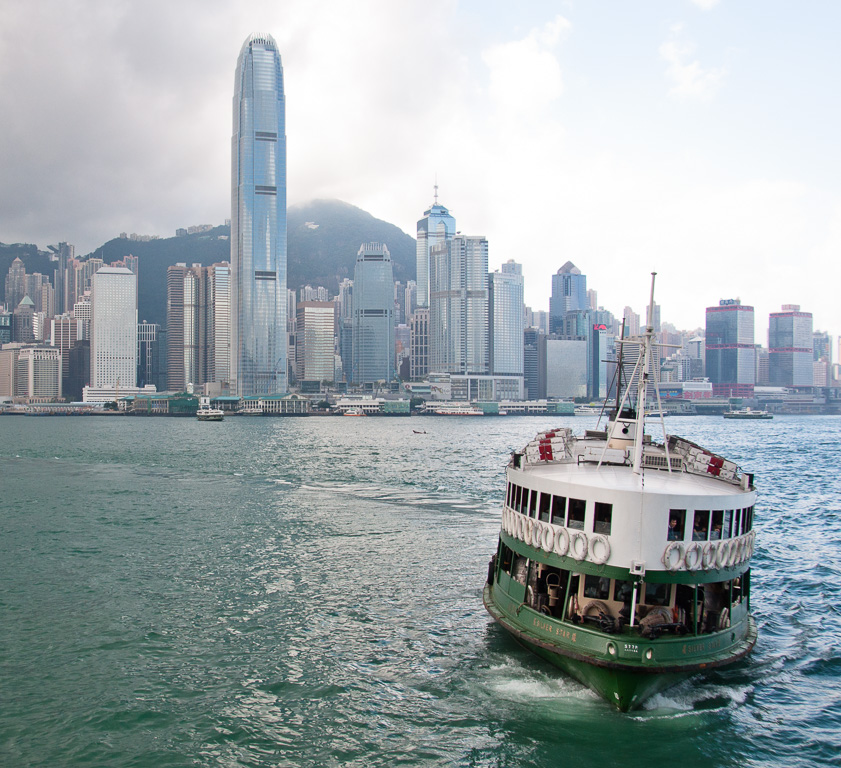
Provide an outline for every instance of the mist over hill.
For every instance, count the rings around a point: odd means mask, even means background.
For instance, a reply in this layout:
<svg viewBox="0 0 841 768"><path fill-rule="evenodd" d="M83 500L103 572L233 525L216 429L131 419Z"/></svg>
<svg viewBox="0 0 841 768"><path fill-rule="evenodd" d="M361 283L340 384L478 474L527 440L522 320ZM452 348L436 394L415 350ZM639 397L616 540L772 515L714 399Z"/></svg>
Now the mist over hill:
<svg viewBox="0 0 841 768"><path fill-rule="evenodd" d="M338 200L316 200L290 207L287 212L288 246L287 285L295 290L307 284L325 286L334 295L342 278L352 278L356 257L361 244L369 242L386 243L394 263L394 278L404 283L415 278L415 239L390 223L377 219L362 209ZM218 226L206 232L179 237L163 238L144 242L122 238L111 239L89 255L110 263L131 254L139 258L138 320L166 325L166 273L169 266L178 263L209 265L221 261L230 261L230 227ZM51 275L55 265L49 261L48 254L31 245L4 245L0 244L0 299L4 298L5 277L14 258L19 255L26 266L27 273L40 272Z"/></svg>

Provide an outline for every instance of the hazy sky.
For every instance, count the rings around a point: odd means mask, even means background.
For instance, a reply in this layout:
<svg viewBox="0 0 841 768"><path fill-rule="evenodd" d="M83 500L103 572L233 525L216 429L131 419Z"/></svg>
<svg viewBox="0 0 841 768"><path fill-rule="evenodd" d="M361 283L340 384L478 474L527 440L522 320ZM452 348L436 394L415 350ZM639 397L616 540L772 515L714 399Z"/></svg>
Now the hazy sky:
<svg viewBox="0 0 841 768"><path fill-rule="evenodd" d="M512 257L524 265L527 304L548 310L550 275L569 259L586 274L602 305L620 315L625 304L644 313L650 272L658 271L657 295L663 318L687 329L704 325L704 308L728 297L756 306L756 341L767 344L767 314L791 302L814 314L816 328L841 333L841 151L841 44L841 3L771 0L578 0L526 3L441 0L273 0L137 0L0 0L0 242L74 243L82 255L122 231L171 236L178 227L230 218L230 155L234 70L241 44L252 31L272 33L281 51L286 81L289 203L330 196L350 202L414 235L416 223L432 200L434 179L461 232L488 236L491 270Z"/></svg>

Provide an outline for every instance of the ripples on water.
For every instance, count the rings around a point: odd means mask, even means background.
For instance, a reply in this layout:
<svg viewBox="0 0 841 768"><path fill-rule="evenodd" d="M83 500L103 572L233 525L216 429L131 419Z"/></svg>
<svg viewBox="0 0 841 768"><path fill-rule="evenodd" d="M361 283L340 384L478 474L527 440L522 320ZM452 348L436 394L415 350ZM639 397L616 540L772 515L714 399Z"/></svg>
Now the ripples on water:
<svg viewBox="0 0 841 768"><path fill-rule="evenodd" d="M788 766L837 765L841 747L841 618L838 605L841 532L837 451L841 418L798 418L733 423L710 417L672 419L669 428L731 458L757 474L760 498L752 585L761 638L749 661L688 681L651 700L645 710L628 716L615 713L595 695L516 646L483 612L480 591L498 531L504 465L509 452L558 419L230 419L220 424L168 419L2 417L0 421L0 619L0 764L6 766L371 765L570 766ZM579 429L593 425L581 418L562 421Z"/></svg>

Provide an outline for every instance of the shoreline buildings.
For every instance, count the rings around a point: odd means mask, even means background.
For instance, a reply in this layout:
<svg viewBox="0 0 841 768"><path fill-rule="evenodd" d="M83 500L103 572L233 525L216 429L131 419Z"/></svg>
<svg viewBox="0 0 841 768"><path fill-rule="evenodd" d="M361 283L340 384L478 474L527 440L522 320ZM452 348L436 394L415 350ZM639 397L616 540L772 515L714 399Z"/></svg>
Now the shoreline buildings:
<svg viewBox="0 0 841 768"><path fill-rule="evenodd" d="M240 396L281 394L288 390L286 317L287 305L287 242L285 101L281 58L274 40L269 34L255 34L245 41L238 58L233 105L231 251L231 388Z"/></svg>

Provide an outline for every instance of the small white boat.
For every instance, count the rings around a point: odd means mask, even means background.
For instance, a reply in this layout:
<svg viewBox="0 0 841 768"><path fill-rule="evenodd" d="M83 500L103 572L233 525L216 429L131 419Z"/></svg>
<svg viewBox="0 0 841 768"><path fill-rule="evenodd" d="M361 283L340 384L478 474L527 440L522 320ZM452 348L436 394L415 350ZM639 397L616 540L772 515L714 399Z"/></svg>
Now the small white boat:
<svg viewBox="0 0 841 768"><path fill-rule="evenodd" d="M602 412L602 408L589 405L583 405L581 406L576 406L574 409L574 415L579 416L591 416L593 415L598 416Z"/></svg>
<svg viewBox="0 0 841 768"><path fill-rule="evenodd" d="M200 404L196 414L199 421L222 421L224 418L224 411L220 409L211 407L209 397L203 396L200 399Z"/></svg>

